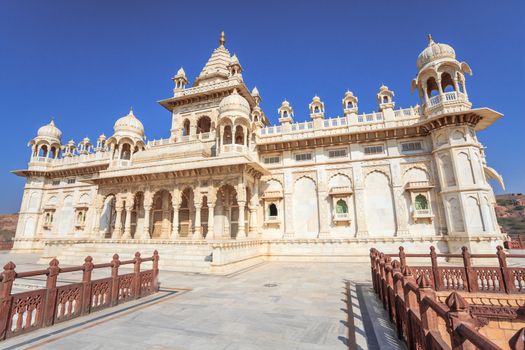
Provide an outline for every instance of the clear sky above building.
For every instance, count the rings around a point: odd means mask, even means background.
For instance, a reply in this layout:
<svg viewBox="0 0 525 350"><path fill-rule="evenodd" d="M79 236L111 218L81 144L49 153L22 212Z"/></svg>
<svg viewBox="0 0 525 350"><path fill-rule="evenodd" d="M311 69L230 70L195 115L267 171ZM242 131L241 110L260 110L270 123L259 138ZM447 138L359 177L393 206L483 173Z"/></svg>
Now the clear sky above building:
<svg viewBox="0 0 525 350"><path fill-rule="evenodd" d="M442 1L431 3L419 1L200 1L15 1L0 1L0 116L2 123L0 142L3 156L0 165L0 213L18 212L25 179L12 175L9 170L25 168L30 155L27 142L36 135L37 129L54 117L56 125L63 131L62 142L73 139L77 142L86 136L94 140L102 133L111 136L114 122L133 108L136 116L143 122L148 139L168 138L170 133L171 115L155 101L172 96L173 83L170 79L182 65L192 83L218 43L221 30L226 32L226 47L238 56L244 70L243 76L250 89L256 84L263 98L262 106L272 123L277 123L277 109L284 98L288 99L294 108L296 122L309 119L308 104L316 93L324 100L328 117L342 115L341 97L348 88L359 97L359 113L377 110L375 96L382 83L395 91L396 108L419 104L418 94L410 92L410 83L416 72L417 55L427 46L427 34L432 33L435 41L449 44L455 48L458 60L468 62L475 74L467 79L467 90L474 107L491 107L506 116L478 136L486 148L488 163L503 175L508 192L525 192L525 117L523 111L525 76L525 1Z"/></svg>

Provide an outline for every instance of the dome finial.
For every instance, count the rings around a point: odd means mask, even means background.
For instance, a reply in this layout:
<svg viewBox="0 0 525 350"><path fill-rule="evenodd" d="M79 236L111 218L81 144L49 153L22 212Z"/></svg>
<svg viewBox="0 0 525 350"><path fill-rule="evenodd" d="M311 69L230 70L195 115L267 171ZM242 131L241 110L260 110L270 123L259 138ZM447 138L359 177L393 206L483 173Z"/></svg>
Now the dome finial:
<svg viewBox="0 0 525 350"><path fill-rule="evenodd" d="M428 41L429 46L434 43L433 39L431 34L429 34L427 35Z"/></svg>
<svg viewBox="0 0 525 350"><path fill-rule="evenodd" d="M220 46L224 46L225 42L225 35L224 31L221 32L220 41Z"/></svg>

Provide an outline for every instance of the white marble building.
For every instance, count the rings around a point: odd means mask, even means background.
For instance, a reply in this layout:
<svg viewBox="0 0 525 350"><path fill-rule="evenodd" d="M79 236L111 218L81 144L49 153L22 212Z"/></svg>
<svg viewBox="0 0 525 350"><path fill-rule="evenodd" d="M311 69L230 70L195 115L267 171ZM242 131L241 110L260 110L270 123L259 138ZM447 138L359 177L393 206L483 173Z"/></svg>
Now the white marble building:
<svg viewBox="0 0 525 350"><path fill-rule="evenodd" d="M53 121L39 129L37 136L29 142L32 151L28 169L13 171L26 180L15 244L15 251L37 251L75 264L85 254L99 254L101 259L114 252L160 249L162 268L218 273L225 273L266 260L339 260L366 259L370 246L395 250L401 244L426 252L431 243L443 252L456 252L463 244L475 251L492 250L503 238L495 216L493 191L487 180L495 177L503 186L501 178L486 162L484 150L476 135L503 115L488 108L473 108L467 94L465 77L473 73L467 63L457 61L454 48L431 40L417 59L417 74L411 88L419 93L422 105L396 109L393 91L382 85L377 94L378 112L359 113L357 97L349 90L343 95L341 116L325 117L324 102L316 95L309 106L310 115L305 122L295 122L292 104L285 100L278 110L280 124L271 126L260 106L261 97L257 89L249 90L243 81L243 70L238 58L226 49L223 34L219 44L191 87L182 67L174 77L173 96L159 102L172 114L170 138L146 141L143 125L132 111L114 123L114 134L107 138L102 134L93 144L87 137L80 142L62 143L62 134Z"/></svg>

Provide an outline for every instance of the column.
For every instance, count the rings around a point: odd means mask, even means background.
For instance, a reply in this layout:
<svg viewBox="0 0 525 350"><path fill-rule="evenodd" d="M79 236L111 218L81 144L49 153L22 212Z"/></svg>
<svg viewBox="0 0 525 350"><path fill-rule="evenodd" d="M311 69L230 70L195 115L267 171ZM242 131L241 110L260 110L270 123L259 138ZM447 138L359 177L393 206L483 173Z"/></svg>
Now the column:
<svg viewBox="0 0 525 350"><path fill-rule="evenodd" d="M206 240L212 240L215 238L214 235L214 213L215 203L209 201L208 206L208 231L207 233Z"/></svg>
<svg viewBox="0 0 525 350"><path fill-rule="evenodd" d="M115 225L114 230L112 235L112 239L118 239L121 237L122 233L122 213L123 209L124 209L122 205L118 205L117 207L116 205L116 212Z"/></svg>
<svg viewBox="0 0 525 350"><path fill-rule="evenodd" d="M132 206L128 206L128 204L125 209L126 211L125 224L124 229L124 233L122 237L122 239L131 239L131 216Z"/></svg>
<svg viewBox="0 0 525 350"><path fill-rule="evenodd" d="M93 238L104 238L104 235L101 235L100 230L100 219L102 211L102 208L98 207L96 207L95 210L94 220L92 234Z"/></svg>
<svg viewBox="0 0 525 350"><path fill-rule="evenodd" d="M167 193L163 193L162 204L162 219L161 234L160 238L163 239L168 239L170 235L170 229L169 224L170 226L169 217L169 203Z"/></svg>
<svg viewBox="0 0 525 350"><path fill-rule="evenodd" d="M196 202L195 205L195 223L194 227L193 240L201 240L203 239L201 223L201 209L202 205L200 202Z"/></svg>
<svg viewBox="0 0 525 350"><path fill-rule="evenodd" d="M244 239L246 238L245 225L245 208L246 202L244 201L238 201L238 208L239 212L238 219L238 230L236 239Z"/></svg>
<svg viewBox="0 0 525 350"><path fill-rule="evenodd" d="M150 233L150 220L152 205L150 204L146 204L145 202L144 207L144 217L143 230L140 239L149 239L151 238Z"/></svg>
<svg viewBox="0 0 525 350"><path fill-rule="evenodd" d="M253 187L252 194L251 202L249 208L250 213L249 230L249 236L252 237L256 237L257 235L257 230L258 226L257 219L258 197L259 193L257 192L259 191L258 186L258 179L255 179L255 182Z"/></svg>
<svg viewBox="0 0 525 350"><path fill-rule="evenodd" d="M327 200L328 194L326 189L321 188L325 186L319 186L318 195L318 202L319 234L318 238L329 238L330 236L329 224L332 220L332 214L330 211L330 206Z"/></svg>
<svg viewBox="0 0 525 350"><path fill-rule="evenodd" d="M172 227L171 238L172 240L176 240L179 236L179 212L180 206L178 202L174 202L173 205L173 212Z"/></svg>

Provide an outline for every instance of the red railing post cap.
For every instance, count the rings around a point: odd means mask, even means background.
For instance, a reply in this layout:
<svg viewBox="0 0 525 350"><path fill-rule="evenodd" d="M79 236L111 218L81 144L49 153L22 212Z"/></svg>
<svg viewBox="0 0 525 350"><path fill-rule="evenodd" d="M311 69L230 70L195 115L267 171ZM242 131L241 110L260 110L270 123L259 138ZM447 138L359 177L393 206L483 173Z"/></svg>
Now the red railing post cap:
<svg viewBox="0 0 525 350"><path fill-rule="evenodd" d="M425 273L421 273L419 277L417 278L416 282L420 288L429 288L432 286L431 282L429 278Z"/></svg>
<svg viewBox="0 0 525 350"><path fill-rule="evenodd" d="M4 270L14 270L16 268L16 264L14 262L10 261L4 265Z"/></svg>
<svg viewBox="0 0 525 350"><path fill-rule="evenodd" d="M445 299L445 304L449 307L450 311L465 311L469 309L469 305L465 299L458 293L457 292L453 292Z"/></svg>
<svg viewBox="0 0 525 350"><path fill-rule="evenodd" d="M518 350L525 349L525 328L521 328L519 331L514 334L509 341L510 348Z"/></svg>

